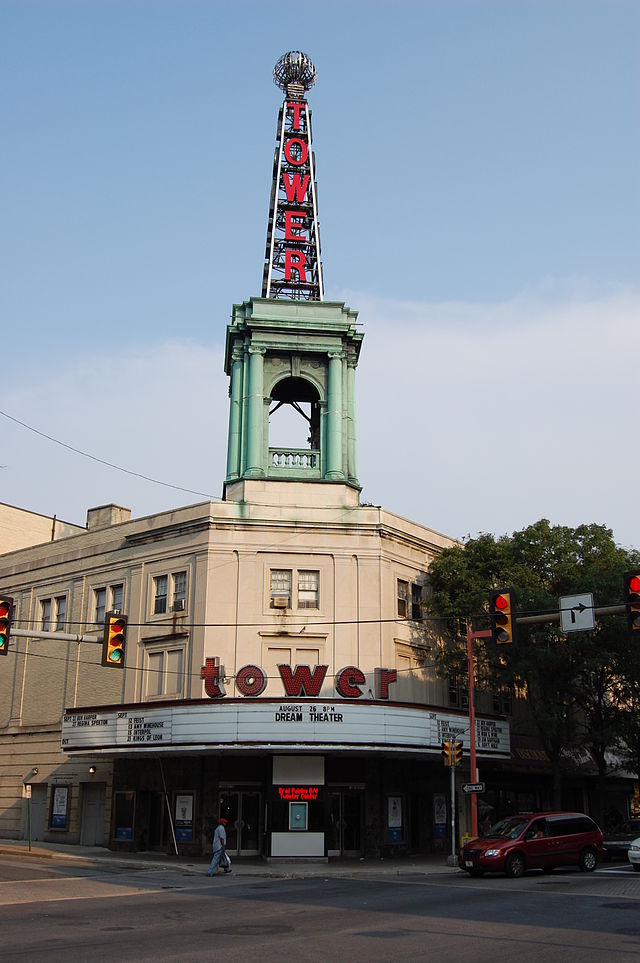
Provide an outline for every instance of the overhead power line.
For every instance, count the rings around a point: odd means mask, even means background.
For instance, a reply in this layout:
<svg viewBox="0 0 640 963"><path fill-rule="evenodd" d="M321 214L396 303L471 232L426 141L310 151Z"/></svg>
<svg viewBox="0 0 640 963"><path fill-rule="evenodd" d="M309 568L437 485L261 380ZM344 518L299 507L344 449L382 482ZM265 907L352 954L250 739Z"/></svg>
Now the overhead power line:
<svg viewBox="0 0 640 963"><path fill-rule="evenodd" d="M210 494L169 483L115 464L66 443L34 427L23 422L9 414L0 410L0 415L20 426L49 441L77 454L118 471L158 485L187 493L197 495L212 500L219 501L219 498Z"/></svg>

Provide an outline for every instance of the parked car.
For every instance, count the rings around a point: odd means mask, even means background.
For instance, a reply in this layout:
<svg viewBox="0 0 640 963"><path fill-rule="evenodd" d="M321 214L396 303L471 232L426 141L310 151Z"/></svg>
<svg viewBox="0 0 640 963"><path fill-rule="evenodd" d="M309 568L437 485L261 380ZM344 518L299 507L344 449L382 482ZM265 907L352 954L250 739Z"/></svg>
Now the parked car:
<svg viewBox="0 0 640 963"><path fill-rule="evenodd" d="M583 872L592 872L596 867L599 859L604 856L603 837L601 830L591 818L583 814L563 812L545 812L510 816L496 823L481 837L469 841L460 851L458 861L460 867L474 877L482 876L486 872L502 872L511 877L520 877L529 869L541 869L545 872L551 872L555 867L577 865Z"/></svg>
<svg viewBox="0 0 640 963"><path fill-rule="evenodd" d="M630 863L631 863L635 872L640 872L640 836L631 842L627 853L627 857Z"/></svg>
<svg viewBox="0 0 640 963"><path fill-rule="evenodd" d="M607 858L622 858L626 857L631 843L636 837L640 836L640 819L631 819L612 830L605 833L604 840L604 844Z"/></svg>

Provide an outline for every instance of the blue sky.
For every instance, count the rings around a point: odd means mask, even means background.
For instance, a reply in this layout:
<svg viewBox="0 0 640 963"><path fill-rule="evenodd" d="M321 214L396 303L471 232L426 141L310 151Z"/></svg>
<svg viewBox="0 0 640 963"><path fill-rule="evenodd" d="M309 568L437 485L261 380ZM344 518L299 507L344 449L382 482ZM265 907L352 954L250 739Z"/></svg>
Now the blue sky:
<svg viewBox="0 0 640 963"><path fill-rule="evenodd" d="M303 49L318 68L318 83L311 93L326 294L359 310L366 337L358 371L359 472L365 499L451 535L513 531L542 516L567 525L594 521L610 525L621 544L640 546L637 482L640 455L629 439L628 415L638 410L639 188L640 3L619 1L325 2L308 7L178 0L4 0L0 5L0 82L3 129L0 240L0 321L10 352L0 390L0 410L56 438L114 464L205 494L220 496L225 467L227 387L221 364L224 333L233 303L260 293L275 127L281 95L270 79L274 63L286 49ZM87 507L111 501L131 506L137 516L197 499L91 462L1 417L0 500L82 523ZM494 373L497 354L507 359L504 383Z"/></svg>

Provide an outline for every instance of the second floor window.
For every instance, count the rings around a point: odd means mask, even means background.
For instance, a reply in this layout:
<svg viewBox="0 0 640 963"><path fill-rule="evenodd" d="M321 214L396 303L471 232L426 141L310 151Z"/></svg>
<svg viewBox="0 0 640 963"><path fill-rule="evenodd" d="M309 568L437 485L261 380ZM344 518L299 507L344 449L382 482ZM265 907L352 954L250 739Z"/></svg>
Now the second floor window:
<svg viewBox="0 0 640 963"><path fill-rule="evenodd" d="M510 715L513 707L511 691L507 688L492 692L493 712L497 714Z"/></svg>
<svg viewBox="0 0 640 963"><path fill-rule="evenodd" d="M185 609L186 603L186 572L184 571L173 574L173 611L181 611Z"/></svg>
<svg viewBox="0 0 640 963"><path fill-rule="evenodd" d="M298 573L298 604L299 608L310 608L315 609L319 608L319 571L312 571L300 570Z"/></svg>
<svg viewBox="0 0 640 963"><path fill-rule="evenodd" d="M456 674L449 675L449 704L463 709L467 709L469 705L468 690L466 679Z"/></svg>
<svg viewBox="0 0 640 963"><path fill-rule="evenodd" d="M399 618L408 618L409 582L399 579L397 581L397 614Z"/></svg>
<svg viewBox="0 0 640 963"><path fill-rule="evenodd" d="M66 596L61 596L55 598L55 631L64 631L66 622L66 618L67 600Z"/></svg>
<svg viewBox="0 0 640 963"><path fill-rule="evenodd" d="M153 610L154 614L166 614L167 608L168 576L163 575L154 578L154 601Z"/></svg>
<svg viewBox="0 0 640 963"><path fill-rule="evenodd" d="M186 609L187 589L187 571L180 571L167 575L161 575L153 578L153 614L164 614L170 612L182 612Z"/></svg>
<svg viewBox="0 0 640 963"><path fill-rule="evenodd" d="M124 587L122 583L118 583L107 587L101 587L94 590L95 608L94 621L99 624L104 623L105 615L107 611L123 611Z"/></svg>
<svg viewBox="0 0 640 963"><path fill-rule="evenodd" d="M51 631L51 622L52 600L50 598L41 600L41 631Z"/></svg>
<svg viewBox="0 0 640 963"><path fill-rule="evenodd" d="M397 617L404 619L420 620L423 614L422 601L423 590L421 585L417 583L412 583L407 580L397 579Z"/></svg>
<svg viewBox="0 0 640 963"><path fill-rule="evenodd" d="M270 607L275 608L291 608L291 596L292 574L291 570L272 570L270 574L270 594L271 596Z"/></svg>
<svg viewBox="0 0 640 963"><path fill-rule="evenodd" d="M106 588L100 588L95 590L95 622L101 624L104 622L106 610Z"/></svg>

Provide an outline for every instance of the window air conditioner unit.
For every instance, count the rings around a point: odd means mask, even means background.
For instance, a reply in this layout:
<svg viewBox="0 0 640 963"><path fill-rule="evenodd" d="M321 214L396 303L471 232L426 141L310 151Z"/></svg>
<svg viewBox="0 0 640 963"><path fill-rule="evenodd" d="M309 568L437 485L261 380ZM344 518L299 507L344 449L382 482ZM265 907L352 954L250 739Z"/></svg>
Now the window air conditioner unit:
<svg viewBox="0 0 640 963"><path fill-rule="evenodd" d="M277 596L272 599L274 608L287 608L289 603L288 597Z"/></svg>
<svg viewBox="0 0 640 963"><path fill-rule="evenodd" d="M173 604L173 612L180 612L185 610L185 599L178 599Z"/></svg>

